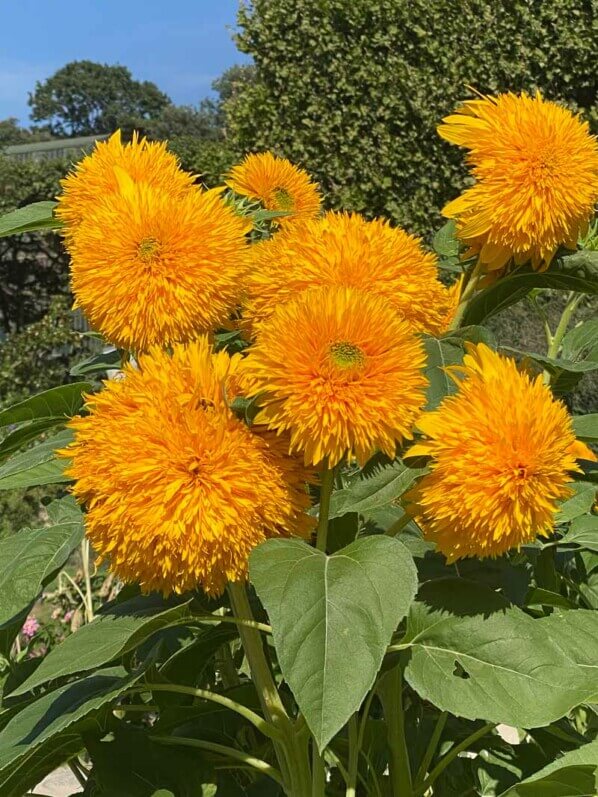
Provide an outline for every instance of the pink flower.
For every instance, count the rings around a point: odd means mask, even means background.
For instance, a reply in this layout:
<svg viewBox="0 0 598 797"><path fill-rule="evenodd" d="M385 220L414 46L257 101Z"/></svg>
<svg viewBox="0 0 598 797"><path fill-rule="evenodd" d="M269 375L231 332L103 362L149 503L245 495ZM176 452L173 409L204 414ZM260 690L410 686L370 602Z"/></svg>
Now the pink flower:
<svg viewBox="0 0 598 797"><path fill-rule="evenodd" d="M73 616L73 612L74 611L70 610L65 613L65 614L63 618L63 622L68 624L71 620Z"/></svg>
<svg viewBox="0 0 598 797"><path fill-rule="evenodd" d="M23 626L21 633L25 638L30 639L36 634L40 627L38 620L34 616L30 615L27 618Z"/></svg>

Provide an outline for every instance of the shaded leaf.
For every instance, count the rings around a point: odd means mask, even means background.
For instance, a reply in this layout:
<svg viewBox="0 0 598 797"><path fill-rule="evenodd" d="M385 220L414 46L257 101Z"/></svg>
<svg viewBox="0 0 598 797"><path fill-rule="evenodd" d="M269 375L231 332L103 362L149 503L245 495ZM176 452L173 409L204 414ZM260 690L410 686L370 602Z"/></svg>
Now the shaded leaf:
<svg viewBox="0 0 598 797"><path fill-rule="evenodd" d="M387 505L400 498L419 476L426 472L426 468L411 468L400 462L396 462L376 469L372 475L365 477L361 474L351 482L349 486L333 493L330 506L330 518L335 518L350 513L360 513L369 512L380 507Z"/></svg>
<svg viewBox="0 0 598 797"><path fill-rule="evenodd" d="M65 474L66 461L55 457L55 451L68 445L73 439L71 431L66 430L26 451L11 457L0 466L0 490L20 489L35 486L56 483L63 483L71 480Z"/></svg>
<svg viewBox="0 0 598 797"><path fill-rule="evenodd" d="M72 551L81 541L83 534L82 521L74 521L39 529L23 530L0 541L0 626L7 624L35 600L46 583L51 580L64 564Z"/></svg>

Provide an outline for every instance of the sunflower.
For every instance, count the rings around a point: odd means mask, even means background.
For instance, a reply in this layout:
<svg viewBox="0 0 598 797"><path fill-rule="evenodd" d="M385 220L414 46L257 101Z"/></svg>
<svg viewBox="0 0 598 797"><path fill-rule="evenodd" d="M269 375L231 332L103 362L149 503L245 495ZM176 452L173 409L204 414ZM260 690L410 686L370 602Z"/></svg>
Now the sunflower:
<svg viewBox="0 0 598 797"><path fill-rule="evenodd" d="M366 221L361 215L330 212L320 219L305 221L279 233L271 239L253 246L250 254L251 266L246 287L246 298L243 315L247 328L252 330L273 312L277 305L293 298L308 289L320 286L340 286L354 288L384 297L416 330L436 334L445 331L454 303L454 294L439 282L436 256L422 249L420 240L382 220Z"/></svg>
<svg viewBox="0 0 598 797"><path fill-rule="evenodd" d="M289 215L280 217L275 221L284 227L300 219L314 217L319 213L321 204L318 187L304 170L300 169L287 160L267 153L249 155L238 165L231 170L227 184L235 193L260 201L266 209L273 211L287 211Z"/></svg>
<svg viewBox="0 0 598 797"><path fill-rule="evenodd" d="M117 346L133 350L144 350L151 346L187 340L224 322L240 299L241 281L245 274L247 248L245 234L249 226L220 199L218 190L189 192L176 199L169 193L142 183L135 183L123 173L119 175L121 190L102 198L87 214L73 235L70 248L72 257L71 278L76 304L84 310L92 325Z"/></svg>
<svg viewBox="0 0 598 797"><path fill-rule="evenodd" d="M228 406L227 388L239 365L239 355L213 354L205 337L187 345L175 345L171 356L158 348L140 357L139 370L128 364L123 380L106 382L103 392L87 398L88 415L71 420L75 441L60 454L72 460L67 472L75 481L73 492L78 501L87 505L86 531L96 552L109 560L113 571L126 582L139 582L145 591L182 592L201 586L208 595L220 594L228 581L245 579L249 552L265 538L288 533L308 534L312 523L305 512L309 505L304 466L286 454L287 447L279 437L257 434L234 416Z"/></svg>
<svg viewBox="0 0 598 797"><path fill-rule="evenodd" d="M303 450L306 463L319 464L326 458L333 467L347 454L365 462L377 449L394 457L398 441L411 437L411 428L425 401L426 380L422 371L425 359L423 347L407 323L399 319L392 306L382 298L352 289L336 287L307 291L294 300L280 306L260 328L257 340L243 364L245 387L250 393L259 395L260 411L255 420L281 432L290 431L291 450Z"/></svg>
<svg viewBox="0 0 598 797"><path fill-rule="evenodd" d="M585 233L598 197L598 143L589 132L588 125L566 109L546 100L538 93L534 97L508 93L465 102L456 114L446 117L438 129L440 136L469 150L468 159L476 183L444 208L443 215L457 220L458 233L489 271L504 269L512 259L517 265L530 261L536 270L546 269L560 246L575 250L579 237Z"/></svg>
<svg viewBox="0 0 598 797"><path fill-rule="evenodd" d="M131 142L122 144L121 132L117 131L106 141L97 143L92 153L81 160L70 174L61 181L62 193L58 198L56 216L63 221L68 244L69 237L85 216L100 200L119 191L119 172L125 172L133 181L160 189L174 197L179 197L195 188L194 175L184 172L179 166L177 158L166 150L166 142L150 142L134 133Z"/></svg>
<svg viewBox="0 0 598 797"><path fill-rule="evenodd" d="M430 471L406 497L412 502L410 509L427 538L434 541L450 562L465 556L495 556L552 533L559 501L571 494L572 473L579 470L576 458L595 458L591 451L575 438L570 418L563 404L556 400L540 376L535 378L519 370L513 360L499 355L483 344L470 347L462 365L447 369L459 386L457 393L444 399L437 410L421 415L416 425L426 438L409 449L408 456L431 456Z"/></svg>

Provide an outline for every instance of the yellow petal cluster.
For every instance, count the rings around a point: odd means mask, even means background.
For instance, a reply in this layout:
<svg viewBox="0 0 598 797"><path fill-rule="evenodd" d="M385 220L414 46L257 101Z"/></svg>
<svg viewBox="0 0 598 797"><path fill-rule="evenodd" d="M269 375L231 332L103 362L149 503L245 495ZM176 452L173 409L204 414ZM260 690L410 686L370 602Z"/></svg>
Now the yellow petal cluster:
<svg viewBox="0 0 598 797"><path fill-rule="evenodd" d="M87 415L70 421L76 440L61 454L73 460L67 472L76 480L73 491L78 500L87 505L86 531L96 552L109 560L112 570L126 582L139 582L145 591L180 592L201 587L210 595L221 593L227 582L245 579L249 552L267 537L290 533L307 534L312 524L304 511L309 505L304 467L285 453L289 445L271 435L254 433L228 409L228 389L233 389L240 357L212 353L206 337L186 346L176 345L171 355L158 348L140 358L139 369L128 365L123 380L107 382L102 392L87 399Z"/></svg>
<svg viewBox="0 0 598 797"><path fill-rule="evenodd" d="M82 308L92 325L116 346L142 352L153 345L165 345L188 340L225 322L240 300L247 264L246 222L223 202L217 190L208 191L192 190L175 200L170 193L143 183L135 183L123 174L120 180L120 190L98 198L94 206L90 208L72 236L70 244L72 289L78 306Z"/></svg>
<svg viewBox="0 0 598 797"><path fill-rule="evenodd" d="M456 113L444 119L438 130L443 138L469 150L467 159L476 183L444 208L443 215L457 220L459 236L470 245L472 253L476 253L487 270L496 271L503 269L513 260L516 265L530 261L536 270L546 269L560 246L575 249L579 237L585 233L598 198L598 144L585 123L567 109L536 95L506 93L493 97L485 97L465 102Z"/></svg>
<svg viewBox="0 0 598 797"><path fill-rule="evenodd" d="M569 496L573 472L579 470L576 457L595 458L590 450L575 438L570 418L564 405L554 398L541 376L533 377L519 370L515 362L496 353L483 344L470 347L462 365L448 369L459 386L457 393L444 399L437 410L423 414L416 423L425 438L409 450L411 456L431 456L430 471L407 497L412 503L411 510L427 538L433 541L450 562L468 556L495 556L552 533L559 501Z"/></svg>
<svg viewBox="0 0 598 797"><path fill-rule="evenodd" d="M318 187L304 170L297 167L286 159L275 156L269 152L248 155L243 161L232 169L226 184L236 193L261 202L266 209L273 211L286 211L288 215L279 217L275 222L284 227L299 220L316 216L320 210L321 202Z"/></svg>
<svg viewBox="0 0 598 797"><path fill-rule="evenodd" d="M106 141L97 143L92 153L81 160L67 177L61 181L62 191L58 198L56 215L65 225L67 244L70 235L99 199L120 192L118 174L124 172L136 183L141 183L163 191L175 198L196 189L194 176L180 169L177 158L166 149L166 142L150 142L134 133L130 143L122 143L121 132L117 131Z"/></svg>
<svg viewBox="0 0 598 797"><path fill-rule="evenodd" d="M363 463L378 449L394 458L398 442L411 437L411 429L425 402L424 348L410 326L398 317L393 307L382 297L342 287L308 290L280 307L261 325L257 339L242 366L247 392L258 395L261 410L255 421L278 431L290 433L291 449L303 452L306 463L318 464L327 459L329 466L335 466L345 455L354 456Z"/></svg>
<svg viewBox="0 0 598 797"><path fill-rule="evenodd" d="M385 298L414 329L436 335L445 331L459 301L454 288L448 289L439 281L436 255L423 250L420 240L380 219L369 222L358 214L329 212L321 219L309 220L282 231L271 239L253 246L243 314L247 326L251 331L272 314L277 306L314 287L335 286L353 288Z"/></svg>

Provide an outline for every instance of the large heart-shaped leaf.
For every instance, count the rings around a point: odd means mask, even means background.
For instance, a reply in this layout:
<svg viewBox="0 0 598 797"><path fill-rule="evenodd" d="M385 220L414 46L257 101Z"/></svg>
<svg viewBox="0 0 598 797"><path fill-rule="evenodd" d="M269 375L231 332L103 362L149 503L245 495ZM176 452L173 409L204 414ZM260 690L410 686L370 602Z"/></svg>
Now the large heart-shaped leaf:
<svg viewBox="0 0 598 797"><path fill-rule="evenodd" d="M586 674L588 688L598 700L598 611L582 609L577 609L558 613L554 613L537 621L544 629L547 635L556 642L566 655L574 661Z"/></svg>
<svg viewBox="0 0 598 797"><path fill-rule="evenodd" d="M558 719L590 696L586 673L565 654L543 625L514 607L484 613L475 594L479 586L473 587L469 601L460 600L471 607L467 617L460 607L454 610L455 590L447 583L444 599L431 601L421 595L411 608L405 642L411 649L411 656L405 672L407 681L418 694L441 709L471 720L478 719L520 727L540 727Z"/></svg>
<svg viewBox="0 0 598 797"><path fill-rule="evenodd" d="M598 516L594 515L583 515L578 517L572 522L568 532L559 542L559 544L575 544L579 546L598 553Z"/></svg>
<svg viewBox="0 0 598 797"><path fill-rule="evenodd" d="M250 560L251 579L270 617L274 642L282 671L321 751L359 707L374 682L393 632L408 610L415 593L417 580L414 563L406 548L396 539L378 536L362 538L329 557L299 540L269 540L253 551Z"/></svg>
<svg viewBox="0 0 598 797"><path fill-rule="evenodd" d="M598 441L598 413L591 414L580 416L576 416L572 418L573 428L578 438L590 442L594 442Z"/></svg>
<svg viewBox="0 0 598 797"><path fill-rule="evenodd" d="M81 541L83 533L82 517L77 521L63 523L47 528L23 530L0 541L0 627L8 623L25 609L36 599L43 587L65 563L74 547Z"/></svg>

